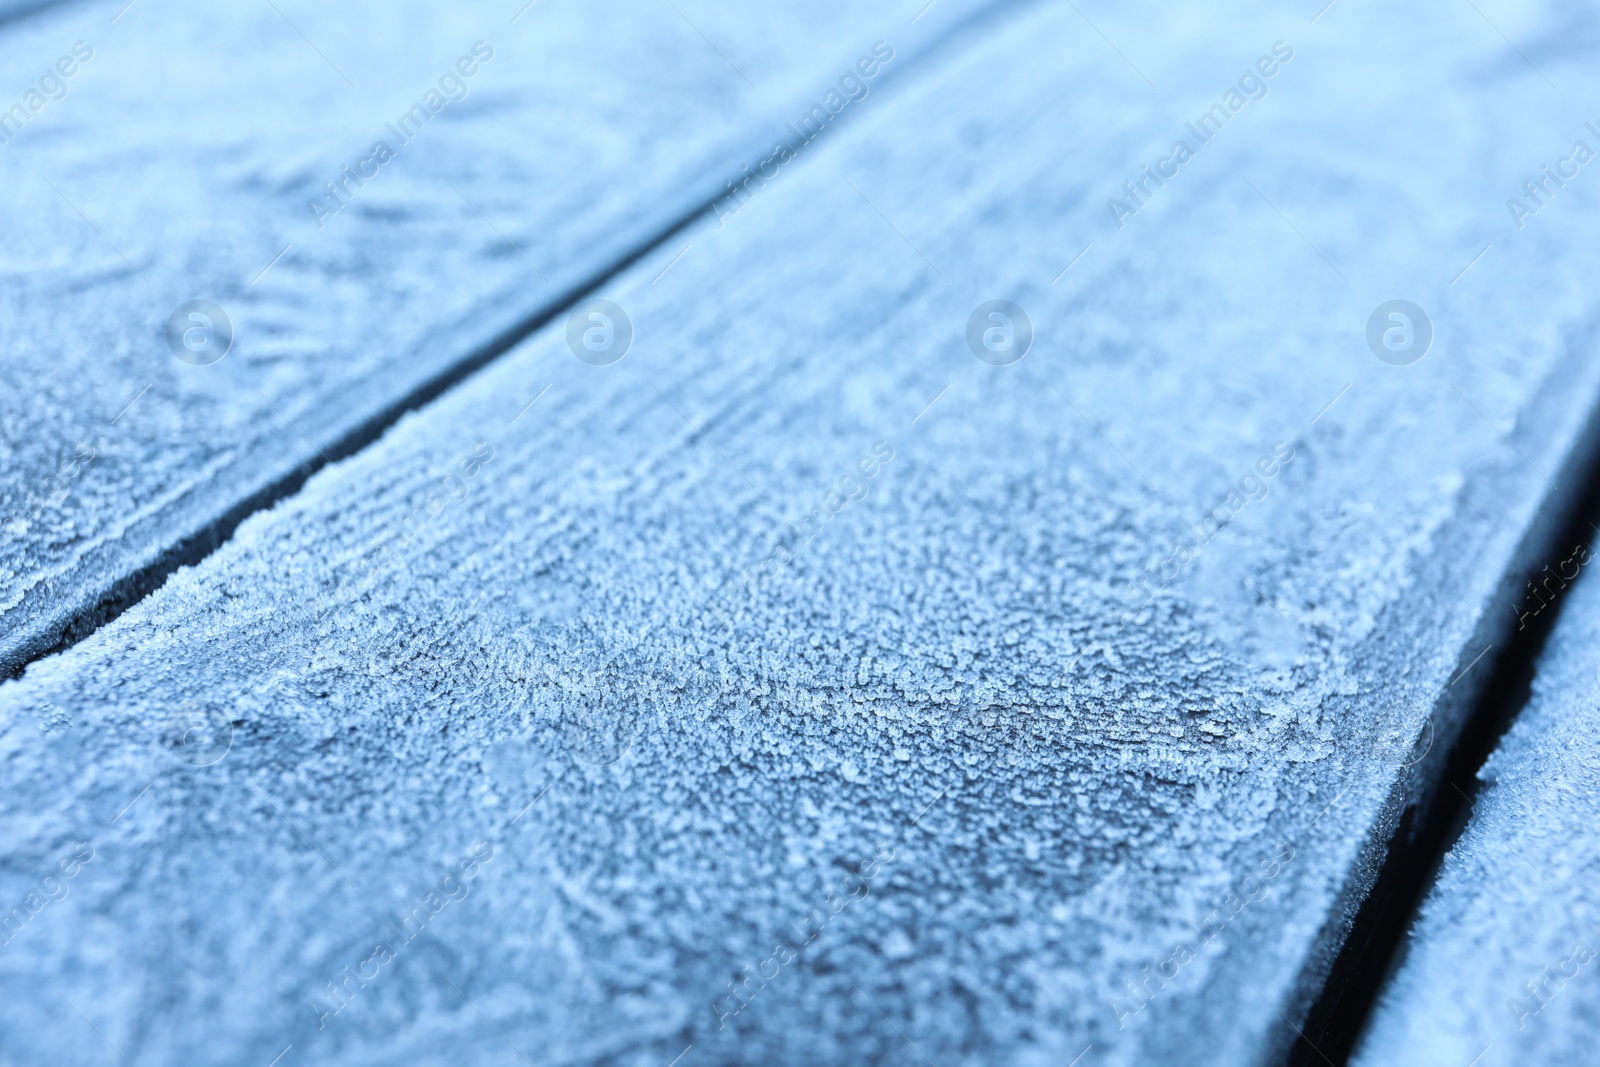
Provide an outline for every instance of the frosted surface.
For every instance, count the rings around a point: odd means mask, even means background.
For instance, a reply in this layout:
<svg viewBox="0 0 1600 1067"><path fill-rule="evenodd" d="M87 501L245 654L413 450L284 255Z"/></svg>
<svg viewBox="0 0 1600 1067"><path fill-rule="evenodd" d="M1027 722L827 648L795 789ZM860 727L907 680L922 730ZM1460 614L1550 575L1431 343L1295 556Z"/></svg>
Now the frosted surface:
<svg viewBox="0 0 1600 1067"><path fill-rule="evenodd" d="M1570 597L1540 665L1533 699L1479 775L1485 785L1463 837L1448 855L1409 942L1406 962L1387 988L1355 1062L1359 1064L1428 1063L1533 1064L1586 1062L1600 1043L1600 992L1592 980L1600 941L1600 901L1588 875L1600 860L1600 846L1594 840L1600 761L1600 653L1600 587L1584 570L1593 562L1586 543L1568 548L1552 565L1551 600L1563 591L1562 575L1585 574Z"/></svg>
<svg viewBox="0 0 1600 1067"><path fill-rule="evenodd" d="M1561 478L1597 398L1595 188L1576 180L1519 231L1503 201L1582 134L1583 119L1467 8L1341 3L1317 21L1256 11L1230 17L1032 8L963 41L792 164L722 225L703 220L601 291L632 321L632 348L609 367L575 359L564 318L241 529L233 541L81 644L0 688L5 892L18 901L87 840L96 854L0 955L4 1046L18 1057L108 1058L106 1040L137 1061L294 1062L807 1063L1230 1064L1270 1061L1286 1047L1398 813L1515 618L1496 592ZM1105 204L1281 40L1293 57L1120 229ZM1502 21L1542 70L1574 92L1594 79L1554 6ZM965 337L972 310L997 298L1021 305L1036 332L1030 352L1009 367L975 359ZM1410 367L1379 361L1365 340L1373 308L1400 297L1427 309L1433 346ZM1195 551L1193 528L1220 506L1234 514Z"/></svg>
<svg viewBox="0 0 1600 1067"><path fill-rule="evenodd" d="M0 258L0 529L0 667L48 646L65 621L93 606L117 581L320 456L358 428L655 236L741 175L881 37L899 53L874 79L882 82L982 4L944 0L919 21L842 2L730 5L614 2L467 3L248 3L215 16L208 5L178 0L144 0L134 5L73 3L5 27L0 103L22 105L1 146ZM189 300L210 300L228 315L235 339L221 362L201 367L176 359L165 338L168 317Z"/></svg>

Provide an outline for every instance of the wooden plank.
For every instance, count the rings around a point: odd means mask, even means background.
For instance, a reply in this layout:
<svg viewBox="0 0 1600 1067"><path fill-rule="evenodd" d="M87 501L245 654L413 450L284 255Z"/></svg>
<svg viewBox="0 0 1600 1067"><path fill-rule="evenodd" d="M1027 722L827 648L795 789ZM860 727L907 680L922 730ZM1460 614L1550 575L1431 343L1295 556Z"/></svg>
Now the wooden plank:
<svg viewBox="0 0 1600 1067"><path fill-rule="evenodd" d="M1586 874L1600 858L1595 833L1594 783L1600 762L1600 653L1600 584L1585 576L1569 594L1565 587L1593 562L1590 544L1566 545L1523 604L1523 614L1560 609L1562 616L1539 666L1532 699L1478 776L1484 785L1462 838L1448 855L1409 940L1404 963L1387 987L1355 1061L1364 1064L1472 1062L1477 1065L1581 1062L1590 1057L1600 1034L1596 1021L1600 998L1591 976L1600 946L1600 904Z"/></svg>
<svg viewBox="0 0 1600 1067"><path fill-rule="evenodd" d="M518 333L701 208L752 163L881 39L896 58L859 83L865 109L900 67L984 7L975 0L947 0L912 26L909 14L878 15L847 3L765 5L760 12L693 3L258 4L219 17L189 2L67 6L10 26L0 84L9 117L0 151L7 283L1 305L5 549L0 554L0 668L13 669L63 633L91 627L227 535L239 518L293 488L309 469L364 444L402 411L504 347ZM194 300L223 309L214 331L189 318Z"/></svg>
<svg viewBox="0 0 1600 1067"><path fill-rule="evenodd" d="M1344 5L1307 26L1257 11L1199 21L1039 8L993 30L758 190L720 228L709 219L600 291L632 324L628 352L602 367L605 323L581 308L239 530L236 539L83 643L0 688L7 888L15 899L87 839L96 857L0 957L6 1046L58 1057L101 1039L151 1056L300 1061L767 1062L1248 1063L1280 1060L1406 803L1427 784L1513 615L1508 577L1543 552L1550 506L1568 492L1600 386L1592 356L1595 197L1575 184L1517 229L1503 202L1582 133L1545 101L1546 83L1454 8ZM1106 205L1213 105L1265 84L1120 228ZM1435 335L1419 363L1366 341L1373 311L1396 297L1425 307ZM1024 307L1034 343L1018 363L983 346L987 300ZM1594 68L1534 49L1531 57L1561 85L1589 86Z"/></svg>

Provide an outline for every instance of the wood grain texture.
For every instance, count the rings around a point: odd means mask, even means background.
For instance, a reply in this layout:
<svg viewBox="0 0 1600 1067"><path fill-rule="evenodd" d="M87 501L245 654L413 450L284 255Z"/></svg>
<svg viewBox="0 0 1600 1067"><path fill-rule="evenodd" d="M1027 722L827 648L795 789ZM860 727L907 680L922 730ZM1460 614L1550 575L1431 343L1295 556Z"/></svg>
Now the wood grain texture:
<svg viewBox="0 0 1600 1067"><path fill-rule="evenodd" d="M256 4L222 15L181 0L148 0L120 14L105 5L70 5L9 27L0 75L1 101L17 103L0 155L6 190L0 379L0 520L7 534L0 564L0 667L16 667L76 622L97 623L133 576L203 555L241 516L280 495L310 468L363 443L419 396L451 379L717 196L838 81L886 33L901 51L873 80L881 84L985 5L947 0L920 20L843 3L766 5L758 12L690 2L489 4ZM199 367L176 358L166 339L169 316L194 299L222 307L234 336L222 361Z"/></svg>
<svg viewBox="0 0 1600 1067"><path fill-rule="evenodd" d="M1479 774L1484 784L1466 831L1446 859L1407 944L1407 956L1387 988L1354 1062L1363 1065L1426 1062L1495 1065L1580 1062L1591 1055L1600 1034L1600 994L1593 980L1600 940L1600 904L1588 875L1600 857L1594 837L1597 809L1595 784L1600 763L1600 657L1600 588L1587 573L1594 560L1588 542L1563 546L1522 608L1537 611L1541 602L1563 613L1539 667L1534 698ZM1582 573L1575 589L1565 588Z"/></svg>
<svg viewBox="0 0 1600 1067"><path fill-rule="evenodd" d="M110 1041L159 1059L268 1060L291 1043L300 1062L483 1061L693 1063L1270 1063L1282 1057L1405 804L1425 786L1483 675L1480 656L1515 623L1506 578L1540 552L1600 392L1593 345L1596 195L1576 185L1518 231L1502 201L1582 127L1544 102L1545 82L1443 3L1396 11L1350 2L1307 28L1259 10L1216 19L1033 9L966 41L785 169L720 226L709 218L601 290L632 321L632 348L609 367L578 360L560 320L285 501L111 625L0 689L7 872L46 871L97 841L68 898L35 916L5 955L6 1044L41 1054L100 1040L62 1003L69 997ZM1278 43L1293 55L1120 229L1106 205ZM1397 296L1425 307L1435 336L1422 361L1395 367L1367 349L1368 316ZM1036 334L1020 362L996 367L968 350L968 317L993 298L1022 305ZM1591 85L1593 68L1535 49L1541 68L1566 85ZM1561 21L1545 13L1521 29L1549 40Z"/></svg>

